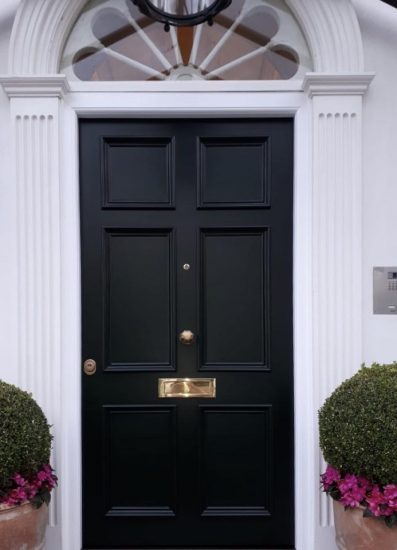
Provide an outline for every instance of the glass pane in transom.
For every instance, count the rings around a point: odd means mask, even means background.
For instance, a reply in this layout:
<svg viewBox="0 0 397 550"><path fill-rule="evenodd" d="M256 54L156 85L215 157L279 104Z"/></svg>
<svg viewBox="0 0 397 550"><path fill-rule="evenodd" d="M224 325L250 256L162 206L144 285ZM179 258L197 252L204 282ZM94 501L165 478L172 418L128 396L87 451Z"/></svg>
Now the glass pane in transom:
<svg viewBox="0 0 397 550"><path fill-rule="evenodd" d="M206 23L193 27L171 27L167 33L163 25L143 15L131 0L90 0L74 26L66 43L60 69L72 80L91 81L240 80L285 80L302 77L308 71L312 71L312 62L304 36L291 12L282 0L233 0L230 6L215 17L211 26Z"/></svg>

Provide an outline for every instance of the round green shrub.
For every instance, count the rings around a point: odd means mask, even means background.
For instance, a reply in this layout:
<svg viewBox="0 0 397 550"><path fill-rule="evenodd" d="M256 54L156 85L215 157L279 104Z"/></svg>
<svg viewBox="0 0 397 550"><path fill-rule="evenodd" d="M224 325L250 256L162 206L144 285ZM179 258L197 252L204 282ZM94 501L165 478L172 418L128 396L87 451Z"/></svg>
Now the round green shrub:
<svg viewBox="0 0 397 550"><path fill-rule="evenodd" d="M36 472L45 464L49 463L52 438L48 424L44 414L31 395L10 384L0 381L0 489L7 487L12 476L18 473L24 476L28 476Z"/></svg>
<svg viewBox="0 0 397 550"><path fill-rule="evenodd" d="M320 445L327 463L343 472L366 477L374 482L382 484L397 483L397 362L382 365L374 363L370 368L364 366L352 377L341 384L325 402L319 413Z"/></svg>

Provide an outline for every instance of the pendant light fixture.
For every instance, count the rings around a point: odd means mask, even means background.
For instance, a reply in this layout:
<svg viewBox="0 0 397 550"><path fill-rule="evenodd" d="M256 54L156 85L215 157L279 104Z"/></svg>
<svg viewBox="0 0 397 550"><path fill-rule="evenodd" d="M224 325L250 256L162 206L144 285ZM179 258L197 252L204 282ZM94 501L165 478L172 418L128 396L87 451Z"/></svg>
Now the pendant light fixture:
<svg viewBox="0 0 397 550"><path fill-rule="evenodd" d="M169 31L171 25L179 27L188 27L198 25L205 22L212 26L213 19L218 13L226 8L231 4L232 0L131 0L139 9L143 14L156 21L163 23L166 31Z"/></svg>

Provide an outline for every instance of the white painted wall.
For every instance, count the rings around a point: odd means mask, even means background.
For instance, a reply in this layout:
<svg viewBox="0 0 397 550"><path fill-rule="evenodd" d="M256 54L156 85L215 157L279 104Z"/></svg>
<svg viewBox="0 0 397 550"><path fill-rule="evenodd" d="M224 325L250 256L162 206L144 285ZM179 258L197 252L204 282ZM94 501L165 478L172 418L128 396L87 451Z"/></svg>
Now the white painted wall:
<svg viewBox="0 0 397 550"><path fill-rule="evenodd" d="M393 229L393 223L396 218L397 195L397 11L377 0L354 0L363 33L366 59L366 70L375 71L377 76L365 100L364 117L364 160L363 261L363 359L369 362L373 360L386 361L397 359L397 316L372 316L372 265L397 265L397 234ZM13 282L17 276L16 267L16 250L7 245L16 230L15 224L16 217L8 206L15 203L15 186L11 176L11 167L7 161L9 157L9 117L7 107L8 100L0 90L0 150L1 156L0 185L0 306L0 378L15 382L16 346L16 296L9 290L17 287ZM7 48L13 16L18 0L0 0L0 73L7 73ZM60 546L57 539L52 539L47 546L47 550L57 550ZM50 538L60 533L50 532Z"/></svg>
<svg viewBox="0 0 397 550"><path fill-rule="evenodd" d="M376 72L376 76L364 100L363 225L363 360L369 363L373 361L385 362L397 360L397 315L372 315L372 266L397 266L397 77L397 9L374 0L355 0L354 4L358 14L364 42L365 58L365 70Z"/></svg>

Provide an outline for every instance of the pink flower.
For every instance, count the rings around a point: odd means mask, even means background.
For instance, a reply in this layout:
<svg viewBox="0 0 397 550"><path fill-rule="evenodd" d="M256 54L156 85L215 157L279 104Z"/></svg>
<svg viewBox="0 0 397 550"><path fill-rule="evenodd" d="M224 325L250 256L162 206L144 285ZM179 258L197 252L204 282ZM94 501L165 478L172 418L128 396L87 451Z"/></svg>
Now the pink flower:
<svg viewBox="0 0 397 550"><path fill-rule="evenodd" d="M392 515L384 513L385 498L383 493L378 485L374 485L371 492L367 495L366 499L369 509L374 516L378 517L384 515Z"/></svg>
<svg viewBox="0 0 397 550"><path fill-rule="evenodd" d="M347 474L345 477L338 482L338 488L341 494L340 502L345 506L355 508L359 506L365 498L366 493L366 489L367 483L363 479L351 474Z"/></svg>
<svg viewBox="0 0 397 550"><path fill-rule="evenodd" d="M367 478L358 476L360 477L357 477L357 482L359 486L366 489L366 490L371 489L372 485L370 481Z"/></svg>
<svg viewBox="0 0 397 550"><path fill-rule="evenodd" d="M397 517L397 484L390 484L383 486L371 483L367 478L348 473L344 475L333 467L329 466L326 471L321 477L324 491L329 492L333 498L338 499L345 507L356 508L361 505L365 507L373 516L386 518L392 516Z"/></svg>
<svg viewBox="0 0 397 550"><path fill-rule="evenodd" d="M387 502L387 506L391 508L394 511L392 512L397 511L397 485L393 484L390 484L385 486L383 491L385 500Z"/></svg>
<svg viewBox="0 0 397 550"><path fill-rule="evenodd" d="M332 484L339 481L341 477L341 476L340 472L336 469L329 465L328 465L326 470L325 472L321 477L322 483L324 487L324 490L327 491Z"/></svg>
<svg viewBox="0 0 397 550"><path fill-rule="evenodd" d="M50 492L57 485L57 479L50 465L44 465L41 470L31 476L25 478L20 473L16 473L10 480L10 484L11 486L6 494L0 498L0 504L11 506L22 504L24 502L32 500L37 495L43 495Z"/></svg>
<svg viewBox="0 0 397 550"><path fill-rule="evenodd" d="M393 484L389 484L384 487L384 494L387 499L396 499L397 497L397 485Z"/></svg>
<svg viewBox="0 0 397 550"><path fill-rule="evenodd" d="M365 492L360 492L360 490L358 491L354 491L345 493L340 499L340 502L345 506L353 508L359 507L365 495Z"/></svg>
<svg viewBox="0 0 397 550"><path fill-rule="evenodd" d="M38 472L37 477L39 481L46 481L48 476L48 474L43 470L42 470Z"/></svg>
<svg viewBox="0 0 397 550"><path fill-rule="evenodd" d="M15 475L12 479L14 480L16 484L20 486L24 486L26 484L26 480L19 474L15 474Z"/></svg>
<svg viewBox="0 0 397 550"><path fill-rule="evenodd" d="M339 481L338 486L339 489L342 494L347 492L351 489L355 489L357 487L358 481L356 476L352 474L347 474L344 478Z"/></svg>

